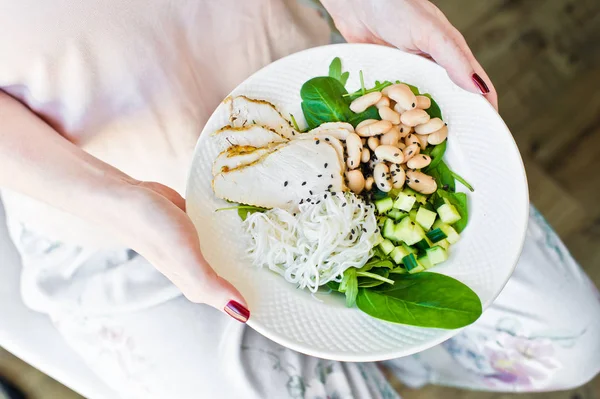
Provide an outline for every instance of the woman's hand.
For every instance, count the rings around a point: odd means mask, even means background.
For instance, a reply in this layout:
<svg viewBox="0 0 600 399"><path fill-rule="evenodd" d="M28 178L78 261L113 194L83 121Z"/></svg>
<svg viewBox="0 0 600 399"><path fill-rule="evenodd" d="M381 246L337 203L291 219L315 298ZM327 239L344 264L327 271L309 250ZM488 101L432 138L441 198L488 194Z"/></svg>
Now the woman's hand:
<svg viewBox="0 0 600 399"><path fill-rule="evenodd" d="M475 58L462 35L436 6L426 0L323 0L321 1L332 17L341 34L350 42L383 44L396 47L402 50L430 58L446 69L451 79L458 85L466 90L484 95L496 109L498 108L497 93L488 76Z"/></svg>
<svg viewBox="0 0 600 399"><path fill-rule="evenodd" d="M130 180L116 190L115 195L122 195L135 211L128 217L123 219L123 224L119 226L123 240L153 265L176 285L189 300L195 303L205 303L223 311L240 322L246 322L250 315L242 295L227 281L217 275L202 255L197 232L194 225L185 212L185 201L177 192L162 184L151 182L142 182Z"/></svg>
<svg viewBox="0 0 600 399"><path fill-rule="evenodd" d="M85 152L67 140L21 103L0 90L0 186L19 192L84 219L115 236L125 245L130 247L144 257L175 284L191 302L209 304L244 323L249 317L249 312L242 296L231 284L218 276L203 257L195 227L184 211L186 202L177 192L161 184L138 181Z"/></svg>

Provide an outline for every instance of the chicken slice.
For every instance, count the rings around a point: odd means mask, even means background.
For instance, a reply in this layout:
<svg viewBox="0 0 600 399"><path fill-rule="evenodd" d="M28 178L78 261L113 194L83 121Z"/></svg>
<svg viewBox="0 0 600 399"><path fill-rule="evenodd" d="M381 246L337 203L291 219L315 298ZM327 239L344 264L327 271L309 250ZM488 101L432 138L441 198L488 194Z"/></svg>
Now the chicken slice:
<svg viewBox="0 0 600 399"><path fill-rule="evenodd" d="M314 140L320 140L326 142L332 146L336 151L342 170L346 169L345 168L344 153L344 147L341 141L333 136L330 135L325 132L322 133L318 132L314 133L310 132L300 134L296 140L307 140L305 139Z"/></svg>
<svg viewBox="0 0 600 399"><path fill-rule="evenodd" d="M293 208L300 200L315 194L323 193L327 191L338 192L345 190L343 171L339 165L337 152L329 143L310 140L293 140L251 164L217 174L213 180L213 189L217 197L236 202L269 208Z"/></svg>
<svg viewBox="0 0 600 399"><path fill-rule="evenodd" d="M213 164L212 174L214 176L219 173L228 171L257 161L264 156L276 150L276 149L285 144L277 143L272 143L265 147L258 148L250 146L233 146L222 152L218 155Z"/></svg>
<svg viewBox="0 0 600 399"><path fill-rule="evenodd" d="M235 97L228 97L224 102L229 105L230 119L232 126L237 127L241 127L252 124L261 124L275 131L285 138L290 139L299 133L294 130L287 119L283 117L273 104L268 101L251 99L245 96L240 95Z"/></svg>
<svg viewBox="0 0 600 399"><path fill-rule="evenodd" d="M328 134L340 140L345 141L347 137L350 133L354 133L354 128L350 123L344 122L326 122L304 134L319 134L323 133Z"/></svg>
<svg viewBox="0 0 600 399"><path fill-rule="evenodd" d="M272 143L281 143L287 141L287 140L276 132L266 127L259 125L249 125L242 127L225 126L212 134L219 142L219 148L223 149L232 146L243 146L262 147L267 146Z"/></svg>

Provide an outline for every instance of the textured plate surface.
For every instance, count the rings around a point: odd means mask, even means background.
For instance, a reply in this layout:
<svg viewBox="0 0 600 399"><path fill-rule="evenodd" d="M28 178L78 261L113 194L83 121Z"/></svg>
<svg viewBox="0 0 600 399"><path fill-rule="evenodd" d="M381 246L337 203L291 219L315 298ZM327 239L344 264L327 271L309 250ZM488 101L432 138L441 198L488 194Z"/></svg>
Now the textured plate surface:
<svg viewBox="0 0 600 399"><path fill-rule="evenodd" d="M431 61L387 47L361 44L343 44L320 47L300 52L274 62L253 75L231 92L270 101L285 115L294 114L299 123L303 122L299 93L302 84L311 77L327 75L329 63L336 55L342 59L343 70L351 72L347 87L353 91L359 87L359 70L363 70L366 87L372 86L375 80L401 80L419 87L420 91L430 93L438 103L449 126L449 141L446 159L451 167L473 185L475 193L468 193L470 204L470 220L460 242L453 246L449 260L432 270L454 277L471 287L480 296L484 309L489 306L505 285L515 266L522 247L527 223L528 201L527 183L521 158L510 132L498 114L481 96L466 92L452 83L444 70ZM356 309L345 308L342 296L321 294L313 296L308 292L298 290L282 278L266 270L255 269L244 257L245 245L240 220L235 211L214 213L215 209L226 206L226 202L215 197L211 188L211 169L213 161L220 150L209 134L228 123L226 107L222 103L207 123L196 148L187 186L187 210L199 233L203 253L216 271L238 288L247 300L252 314L248 324L263 335L285 346L304 353L328 359L351 361L373 361L405 356L427 349L455 335L459 330L426 329L394 324L372 318Z"/></svg>

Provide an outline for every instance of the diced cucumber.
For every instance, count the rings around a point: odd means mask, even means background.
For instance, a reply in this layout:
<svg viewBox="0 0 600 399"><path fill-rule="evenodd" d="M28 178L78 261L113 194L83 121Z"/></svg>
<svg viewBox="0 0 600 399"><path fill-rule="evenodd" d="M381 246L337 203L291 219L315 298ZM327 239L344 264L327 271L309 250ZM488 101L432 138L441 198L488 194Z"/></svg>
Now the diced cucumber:
<svg viewBox="0 0 600 399"><path fill-rule="evenodd" d="M395 246L394 245L389 239L384 239L379 245L379 246L385 255L389 255L393 250Z"/></svg>
<svg viewBox="0 0 600 399"><path fill-rule="evenodd" d="M416 219L415 221L421 225L425 230L429 230L433 224L437 216L437 214L436 213L429 210L422 206L421 206L417 212L416 215Z"/></svg>
<svg viewBox="0 0 600 399"><path fill-rule="evenodd" d="M459 241L460 237L460 236L453 227L448 225L444 223L440 220L438 220L434 223L433 228L437 228L441 229L447 237L447 241L451 244L454 244Z"/></svg>
<svg viewBox="0 0 600 399"><path fill-rule="evenodd" d="M401 246L397 246L390 252L390 256L394 261L397 264L402 264L403 258L411 253L403 247Z"/></svg>
<svg viewBox="0 0 600 399"><path fill-rule="evenodd" d="M402 262L409 273L410 273L412 269L417 268L419 265L417 261L417 259L414 254L410 253L402 258Z"/></svg>
<svg viewBox="0 0 600 399"><path fill-rule="evenodd" d="M413 274L421 272L425 270L425 267L423 265L419 264L417 264L419 265L408 272L411 274Z"/></svg>
<svg viewBox="0 0 600 399"><path fill-rule="evenodd" d="M404 249L405 249L407 254L409 253L413 253L416 254L417 252L417 250L411 247L405 243L403 243L401 244Z"/></svg>
<svg viewBox="0 0 600 399"><path fill-rule="evenodd" d="M422 240L414 244L414 247L418 249L416 250L425 250L431 247L427 240L428 239L422 239Z"/></svg>
<svg viewBox="0 0 600 399"><path fill-rule="evenodd" d="M389 240L396 240L395 231L395 224L393 220L389 218L387 219L386 219L383 226L382 233L383 237Z"/></svg>
<svg viewBox="0 0 600 399"><path fill-rule="evenodd" d="M416 221L417 211L416 209L412 209L409 213L409 218L410 216L411 221L415 222Z"/></svg>
<svg viewBox="0 0 600 399"><path fill-rule="evenodd" d="M452 224L456 222L462 218L454 206L447 203L437 208L437 213L439 214L441 221L447 224Z"/></svg>
<svg viewBox="0 0 600 399"><path fill-rule="evenodd" d="M431 241L435 243L442 240L446 238L448 236L439 228L434 228L434 229L426 233L426 235Z"/></svg>
<svg viewBox="0 0 600 399"><path fill-rule="evenodd" d="M416 197L414 195L410 195L403 192L399 193L397 198L393 205L394 208L408 212L411 210L416 201Z"/></svg>
<svg viewBox="0 0 600 399"><path fill-rule="evenodd" d="M405 217L395 226L395 237L397 241L402 241L408 245L413 245L418 242L425 238L425 233L422 228L410 219Z"/></svg>
<svg viewBox="0 0 600 399"><path fill-rule="evenodd" d="M418 263L424 267L426 269L433 267L433 265L429 259L429 257L425 254L417 259Z"/></svg>
<svg viewBox="0 0 600 399"><path fill-rule="evenodd" d="M449 250L450 244L447 239L444 239L439 241L435 244L441 247L447 251Z"/></svg>
<svg viewBox="0 0 600 399"><path fill-rule="evenodd" d="M407 215L406 213L400 210L396 209L390 209L392 210L388 211L387 216L395 220L396 221L398 221Z"/></svg>
<svg viewBox="0 0 600 399"><path fill-rule="evenodd" d="M398 195L402 190L402 189L393 188L388 194L389 196L393 198L393 199L397 197Z"/></svg>
<svg viewBox="0 0 600 399"><path fill-rule="evenodd" d="M388 196L385 197L380 199L375 200L374 203L377 210L379 214L384 214L390 210L391 210L394 204L394 201Z"/></svg>
<svg viewBox="0 0 600 399"><path fill-rule="evenodd" d="M423 194L418 193L415 191L407 187L407 188L404 189L403 192L409 195L411 195L415 197L417 202L424 204L427 202L427 196Z"/></svg>
<svg viewBox="0 0 600 399"><path fill-rule="evenodd" d="M430 262L434 265L441 263L447 260L448 256L447 252L440 246L436 245L426 250L427 256L428 257Z"/></svg>

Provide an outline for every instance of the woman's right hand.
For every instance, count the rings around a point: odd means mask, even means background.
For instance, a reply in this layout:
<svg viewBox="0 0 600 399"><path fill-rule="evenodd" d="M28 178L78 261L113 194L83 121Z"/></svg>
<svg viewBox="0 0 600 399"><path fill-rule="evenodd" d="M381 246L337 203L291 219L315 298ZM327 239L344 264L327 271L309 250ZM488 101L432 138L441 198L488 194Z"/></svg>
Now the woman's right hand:
<svg viewBox="0 0 600 399"><path fill-rule="evenodd" d="M195 303L205 303L224 312L239 321L246 322L250 315L245 300L236 288L216 273L205 259L201 251L197 232L192 222L185 212L185 201L177 192L160 183L131 181L122 187L124 198L129 198L133 208L132 217L123 218L124 224L120 231L126 234L123 238L129 246L145 258L176 285L189 300Z"/></svg>

